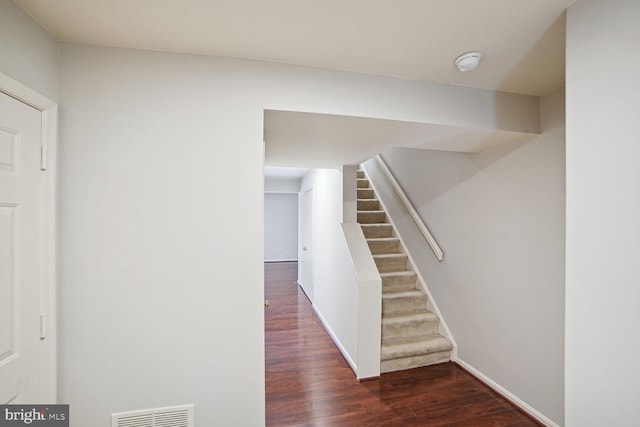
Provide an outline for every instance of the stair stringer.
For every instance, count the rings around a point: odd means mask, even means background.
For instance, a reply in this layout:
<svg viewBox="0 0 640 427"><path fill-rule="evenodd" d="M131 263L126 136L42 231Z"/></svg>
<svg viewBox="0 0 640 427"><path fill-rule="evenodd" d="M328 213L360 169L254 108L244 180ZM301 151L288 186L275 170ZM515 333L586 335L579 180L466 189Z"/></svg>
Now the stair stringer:
<svg viewBox="0 0 640 427"><path fill-rule="evenodd" d="M377 187L363 164L362 169L372 188L373 189L382 208L386 213L387 220L393 227L396 235L400 241L403 251L408 256L408 261L416 275L417 280L421 288L426 294L428 298L427 305L427 309L437 315L439 320L438 332L452 343L451 355L450 360L458 360L457 344L451 332L446 323L446 321L438 307L436 302L421 272L417 267L412 255L405 244L404 239L395 223L389 210L380 196L382 194ZM430 256L433 254L427 254Z"/></svg>

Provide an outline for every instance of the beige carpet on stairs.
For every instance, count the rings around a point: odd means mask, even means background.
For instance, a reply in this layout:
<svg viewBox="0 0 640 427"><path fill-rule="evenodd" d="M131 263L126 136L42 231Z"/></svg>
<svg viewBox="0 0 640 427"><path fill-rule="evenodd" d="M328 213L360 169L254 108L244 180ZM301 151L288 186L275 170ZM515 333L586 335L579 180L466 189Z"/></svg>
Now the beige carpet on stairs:
<svg viewBox="0 0 640 427"><path fill-rule="evenodd" d="M439 317L427 309L427 295L422 289L392 225L387 220L387 216L363 171L359 169L357 183L357 216L382 279L382 318L381 373L402 370L444 362L450 360L452 346L450 341L439 334Z"/></svg>

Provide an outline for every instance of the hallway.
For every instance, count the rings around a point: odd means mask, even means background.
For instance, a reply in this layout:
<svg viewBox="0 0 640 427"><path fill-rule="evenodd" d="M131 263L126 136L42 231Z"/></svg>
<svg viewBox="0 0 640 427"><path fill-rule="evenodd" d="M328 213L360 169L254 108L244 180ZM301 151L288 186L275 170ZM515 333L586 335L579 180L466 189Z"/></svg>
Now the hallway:
<svg viewBox="0 0 640 427"><path fill-rule="evenodd" d="M454 364L447 363L395 373L383 374L380 379L358 382L349 366L333 343L315 314L307 298L297 285L297 263L265 263L265 297L271 304L265 309L266 381L266 426L290 426L389 427L424 426L523 427L539 425Z"/></svg>

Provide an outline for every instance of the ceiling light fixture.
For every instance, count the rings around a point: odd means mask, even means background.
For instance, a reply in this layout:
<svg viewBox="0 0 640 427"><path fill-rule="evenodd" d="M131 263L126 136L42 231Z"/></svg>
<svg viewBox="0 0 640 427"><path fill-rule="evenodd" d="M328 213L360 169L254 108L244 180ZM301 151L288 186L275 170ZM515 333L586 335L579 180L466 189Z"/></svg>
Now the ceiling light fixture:
<svg viewBox="0 0 640 427"><path fill-rule="evenodd" d="M476 68L479 64L482 54L476 51L468 52L461 55L455 60L455 64L460 72L465 72L470 71Z"/></svg>

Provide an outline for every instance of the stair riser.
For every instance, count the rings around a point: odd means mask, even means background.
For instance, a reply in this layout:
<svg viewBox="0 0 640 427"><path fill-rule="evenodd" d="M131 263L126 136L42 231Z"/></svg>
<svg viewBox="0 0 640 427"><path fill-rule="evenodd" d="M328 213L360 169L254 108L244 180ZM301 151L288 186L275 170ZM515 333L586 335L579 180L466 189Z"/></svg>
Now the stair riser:
<svg viewBox="0 0 640 427"><path fill-rule="evenodd" d="M411 338L429 335L434 335L438 333L438 329L439 323L437 318L429 318L431 319L415 320L387 325L383 323L382 330L382 343L389 339L406 338Z"/></svg>
<svg viewBox="0 0 640 427"><path fill-rule="evenodd" d="M357 217L358 223L365 224L382 223L386 222L386 214L383 212L374 211L368 212L367 210L363 212L358 212Z"/></svg>
<svg viewBox="0 0 640 427"><path fill-rule="evenodd" d="M396 293L403 292L412 291L416 289L416 283L412 284L400 283L402 284L384 285L383 283L382 292L385 293Z"/></svg>
<svg viewBox="0 0 640 427"><path fill-rule="evenodd" d="M384 238L393 236L393 229L391 225L375 226L369 226L363 225L362 228L365 238Z"/></svg>
<svg viewBox="0 0 640 427"><path fill-rule="evenodd" d="M406 271L407 267L407 256L402 256L401 257L385 258L374 258L377 268L380 273L393 272Z"/></svg>
<svg viewBox="0 0 640 427"><path fill-rule="evenodd" d="M367 241L372 254L382 254L401 253L400 243L398 239L393 241Z"/></svg>
<svg viewBox="0 0 640 427"><path fill-rule="evenodd" d="M435 336L422 342L416 343L413 345L389 345L383 344L381 348L381 360L389 360L420 356L437 353L451 351L452 347L450 341L440 336Z"/></svg>
<svg viewBox="0 0 640 427"><path fill-rule="evenodd" d="M371 189L357 189L357 198L360 199L374 199L375 197L374 191Z"/></svg>
<svg viewBox="0 0 640 427"><path fill-rule="evenodd" d="M427 299L426 294L422 297L393 298L391 299L383 298L382 303L382 316L393 314L406 313L415 313L426 310Z"/></svg>
<svg viewBox="0 0 640 427"><path fill-rule="evenodd" d="M415 275L406 276L405 275L401 276L382 277L382 286L383 292L397 292L403 290L411 290L416 289L417 279Z"/></svg>
<svg viewBox="0 0 640 427"><path fill-rule="evenodd" d="M357 210L361 211L372 210L380 210L380 204L378 200L372 199L370 200L366 199L364 200L358 200L357 203Z"/></svg>
<svg viewBox="0 0 640 427"><path fill-rule="evenodd" d="M448 362L450 359L450 351L446 351L442 352L434 353L426 355L403 358L383 361L381 363L381 373L385 373L414 368Z"/></svg>
<svg viewBox="0 0 640 427"><path fill-rule="evenodd" d="M357 179L357 188L369 188L369 181L366 179Z"/></svg>
<svg viewBox="0 0 640 427"><path fill-rule="evenodd" d="M357 177L358 179L365 178L365 174L364 171L360 170L358 170L357 173Z"/></svg>

